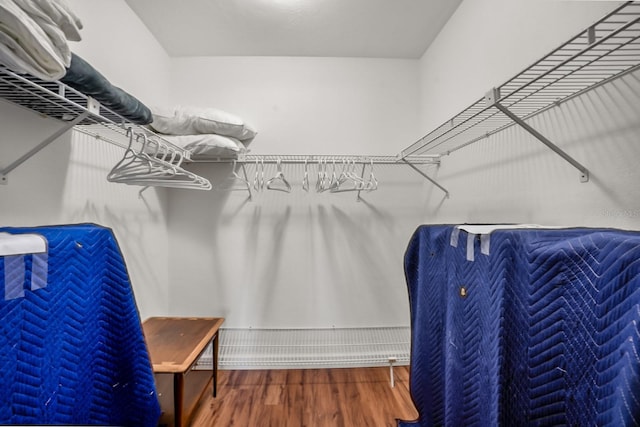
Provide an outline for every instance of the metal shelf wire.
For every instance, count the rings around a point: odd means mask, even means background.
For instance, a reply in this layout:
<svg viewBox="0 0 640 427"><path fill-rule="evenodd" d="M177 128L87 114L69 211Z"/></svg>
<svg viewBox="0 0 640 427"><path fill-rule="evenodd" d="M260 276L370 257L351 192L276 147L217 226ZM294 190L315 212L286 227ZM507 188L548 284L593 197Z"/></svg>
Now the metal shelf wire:
<svg viewBox="0 0 640 427"><path fill-rule="evenodd" d="M412 155L434 154L446 155L516 124L514 120L501 112L497 104L507 109L519 119L524 121L583 93L640 68L640 1L631 1L625 3L603 18L502 85L490 96L483 97L460 113L400 152L398 158L405 159Z"/></svg>
<svg viewBox="0 0 640 427"><path fill-rule="evenodd" d="M132 129L134 133L158 140L178 153L187 162L224 163L252 164L258 161L262 164L296 164L324 162L349 162L362 165L371 164L406 165L408 160L411 165L439 165L439 156L433 155L409 156L403 161L394 156L348 155L257 155L247 154L235 159L218 159L196 160L191 159L190 152L174 146L144 126L135 125L81 93L57 81L47 82L28 75L20 75L0 66L0 97L15 104L45 116L57 119L63 122L65 126L30 152L0 172L0 176L5 183L7 174L69 128L74 127L79 131L104 141L126 148L130 140L128 130ZM134 143L138 144L140 140L135 138Z"/></svg>
<svg viewBox="0 0 640 427"><path fill-rule="evenodd" d="M206 159L200 160L194 159L193 162L200 163L229 163L234 162L240 164L254 164L257 162L267 164L275 164L279 163L286 164L315 164L319 162L335 162L339 164L343 162L355 163L361 165L365 164L394 165L405 165L406 163L394 156L370 155L342 155L336 154L316 155L296 155L286 154L282 155L276 154L244 154L235 159L222 158L218 159ZM440 161L440 155L418 155L414 156L410 156L406 159L413 164L426 165L439 165Z"/></svg>
<svg viewBox="0 0 640 427"><path fill-rule="evenodd" d="M127 129L131 128L137 133L142 133L150 137L161 138L146 127L132 124L118 114L103 106L91 98L58 81L44 81L29 75L18 74L0 65L0 97L15 104L45 116L68 122L82 115L88 115L75 126L83 126L86 133L97 134L103 127L123 136L127 136ZM177 150L185 151L178 147L172 146ZM172 145L168 142L164 141L168 145Z"/></svg>
<svg viewBox="0 0 640 427"><path fill-rule="evenodd" d="M167 141L144 126L133 124L120 115L105 107L92 98L58 81L44 81L29 75L18 74L0 65L0 97L12 103L47 117L59 120L62 124L61 128L21 157L0 171L0 183L7 184L7 174L13 170L69 129L73 127L82 132L126 149L127 152L150 153L149 147L154 146L157 159L152 159L156 166L160 165L167 172L164 178L148 185L186 188L211 189L211 184L205 179L189 173L189 182L176 180L184 170L180 166L181 162L190 160L190 152Z"/></svg>
<svg viewBox="0 0 640 427"><path fill-rule="evenodd" d="M296 329L224 328L220 336L219 365L220 369L250 369L283 368L289 369L364 366L389 366L389 359L393 357L397 365L408 365L410 353L410 327L370 327L368 328L310 328ZM211 369L212 359L212 350L210 346L197 363L197 368Z"/></svg>

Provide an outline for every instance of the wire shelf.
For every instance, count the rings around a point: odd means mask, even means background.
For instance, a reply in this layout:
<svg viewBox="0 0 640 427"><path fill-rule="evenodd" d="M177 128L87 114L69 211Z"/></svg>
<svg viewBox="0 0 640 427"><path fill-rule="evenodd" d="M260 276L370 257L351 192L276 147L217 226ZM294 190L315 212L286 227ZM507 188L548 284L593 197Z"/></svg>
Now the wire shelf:
<svg viewBox="0 0 640 427"><path fill-rule="evenodd" d="M303 368L385 366L389 366L389 358L393 359L396 365L409 365L411 332L409 327L370 327L366 328L295 329L253 329L227 328L221 329L219 349L219 368L227 369ZM208 348L197 363L200 368L210 368L212 361L212 349Z"/></svg>
<svg viewBox="0 0 640 427"><path fill-rule="evenodd" d="M0 97L15 104L45 116L67 123L84 114L87 116L75 125L80 131L114 143L124 147L128 145L128 130L156 140L178 153L186 160L190 159L190 152L170 143L144 126L131 123L121 116L80 92L58 81L44 81L29 75L18 74L0 65Z"/></svg>
<svg viewBox="0 0 640 427"><path fill-rule="evenodd" d="M397 157L404 158L415 155L434 154L446 155L514 125L515 121L501 113L494 103L499 103L521 119L526 120L592 89L640 68L640 1L631 1L622 5L593 25L529 67L498 88L493 97L483 97L466 109L402 151Z"/></svg>
<svg viewBox="0 0 640 427"><path fill-rule="evenodd" d="M44 81L29 75L20 75L0 65L0 98L47 117L59 120L62 126L22 156L0 170L0 184L7 184L7 175L12 171L71 128L124 148L126 153L123 158L112 170L107 177L108 181L140 186L144 189L153 186L207 190L211 189L211 183L206 179L185 170L180 165L191 160L190 152L169 142L146 127L132 123L94 99L58 81Z"/></svg>
<svg viewBox="0 0 640 427"><path fill-rule="evenodd" d="M396 156L366 155L341 155L337 154L317 155L293 155L289 154L285 155L271 154L246 154L240 156L236 159L223 158L215 159L191 160L197 163L229 163L234 162L240 164L255 164L256 162L267 164L316 164L320 162L337 163L347 162L351 163L360 164L405 165L407 164ZM438 165L440 162L440 155L416 155L414 156L408 156L405 160L409 161L413 164L430 165Z"/></svg>

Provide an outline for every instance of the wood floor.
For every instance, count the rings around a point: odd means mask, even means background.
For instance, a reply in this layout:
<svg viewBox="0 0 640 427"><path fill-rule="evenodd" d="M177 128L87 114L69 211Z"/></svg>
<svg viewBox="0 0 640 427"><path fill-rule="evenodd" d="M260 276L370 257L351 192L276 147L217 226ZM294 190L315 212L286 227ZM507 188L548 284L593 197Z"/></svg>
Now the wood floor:
<svg viewBox="0 0 640 427"><path fill-rule="evenodd" d="M218 397L212 398L211 383L192 417L192 426L287 427L371 427L397 426L396 419L412 420L418 417L408 389L408 366L394 367L395 387L390 387L388 368L356 368L334 369L223 371L219 371Z"/></svg>

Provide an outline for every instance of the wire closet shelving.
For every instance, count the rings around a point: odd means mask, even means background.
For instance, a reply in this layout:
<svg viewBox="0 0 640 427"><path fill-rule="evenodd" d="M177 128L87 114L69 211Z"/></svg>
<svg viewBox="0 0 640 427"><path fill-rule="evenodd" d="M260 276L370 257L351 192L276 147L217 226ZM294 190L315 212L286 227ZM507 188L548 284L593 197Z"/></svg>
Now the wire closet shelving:
<svg viewBox="0 0 640 427"><path fill-rule="evenodd" d="M188 175L190 179L186 188L208 189L214 188L209 181L180 167L184 164L193 162L189 151L173 145L147 127L133 124L120 115L105 107L95 100L58 81L46 81L27 75L18 74L0 65L0 97L8 101L46 117L56 119L63 124L60 128L22 156L0 170L0 183L7 184L8 174L71 128L99 139L126 149L124 163L139 154L148 152L144 144L160 147L161 155L150 156L147 160L158 164L167 172L166 177L152 182L128 179L119 181L117 174L112 171L107 178L111 181L146 186L160 186L185 188L186 184L175 177ZM410 164L420 175L427 176L413 165L439 164L439 155L424 155L408 156L403 162L394 156L346 155L263 155L243 154L236 159L225 158L200 160L207 163L228 163L235 162L239 165L254 164L257 160L261 164L316 164L320 162L341 164L345 162L361 165L373 164L400 165Z"/></svg>
<svg viewBox="0 0 640 427"><path fill-rule="evenodd" d="M170 143L147 128L132 123L95 100L58 81L44 81L29 75L18 74L0 65L0 97L17 105L40 114L60 121L62 126L22 156L0 170L0 183L7 184L8 174L71 128L77 130L126 149L127 153L150 154L145 160L154 168L158 176L163 176L154 185L170 187L205 189L211 189L209 181L183 169L180 165L190 160L190 152Z"/></svg>
<svg viewBox="0 0 640 427"><path fill-rule="evenodd" d="M515 125L522 127L579 170L582 183L588 181L589 173L587 169L528 124L527 120L586 92L640 68L640 1L631 1L623 4L588 28L524 70L499 87L493 88L482 98L399 153L398 158L406 160L412 156L426 154L446 155Z"/></svg>
<svg viewBox="0 0 640 427"><path fill-rule="evenodd" d="M320 368L337 368L353 366L389 366L391 361L400 365L408 365L410 357L410 327L368 327L366 328L323 328L285 329L263 329L223 328L220 336L219 353L219 368L224 369L262 369L276 367L282 369ZM210 346L198 361L198 368L211 369L213 358L212 350Z"/></svg>
<svg viewBox="0 0 640 427"><path fill-rule="evenodd" d="M416 165L439 164L440 158L512 126L519 125L580 171L581 182L589 179L589 170L527 123L529 119L588 91L640 68L640 1L630 1L623 4L597 22L502 85L488 91L486 95L440 126L403 150L396 156L306 156L246 155L234 160L242 165L258 162L276 164L348 160L361 165L368 163L407 165L449 195L448 191L420 169ZM133 154L144 153L146 141L153 140L162 153L151 160L166 172L166 177L149 185L186 188L211 189L211 182L181 168L184 163L191 161L189 152L170 143L144 126L134 125L93 99L57 81L48 82L26 75L19 75L0 65L0 97L37 113L60 120L63 126L32 149L0 171L0 184L7 184L7 174L23 163L72 127L97 138L123 147ZM132 181L127 183L141 185L145 183ZM225 159L219 161L228 163L233 160ZM180 180L186 176L190 181Z"/></svg>

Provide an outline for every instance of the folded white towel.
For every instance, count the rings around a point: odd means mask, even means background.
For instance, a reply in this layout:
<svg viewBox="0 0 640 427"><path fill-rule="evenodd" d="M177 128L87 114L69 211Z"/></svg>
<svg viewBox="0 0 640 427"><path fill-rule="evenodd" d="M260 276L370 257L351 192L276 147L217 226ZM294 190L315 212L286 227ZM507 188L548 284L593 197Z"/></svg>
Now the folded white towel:
<svg viewBox="0 0 640 427"><path fill-rule="evenodd" d="M79 32L83 27L82 23L78 16L73 12L71 8L65 0L32 0L40 9L50 17L53 21L63 32L69 41L80 41L81 37Z"/></svg>
<svg viewBox="0 0 640 427"><path fill-rule="evenodd" d="M39 253L47 252L47 243L44 237L36 234L12 234L4 232L0 232L0 256L6 256Z"/></svg>
<svg viewBox="0 0 640 427"><path fill-rule="evenodd" d="M62 59L64 64L67 68L70 66L71 54L66 35L57 23L53 20L51 16L46 12L35 2L31 0L14 0L15 3L33 19L36 24L38 24L48 37L56 48Z"/></svg>
<svg viewBox="0 0 640 427"><path fill-rule="evenodd" d="M49 71L45 69L31 59L29 53L17 42L12 38L0 30L0 64L4 65L8 68L18 73L23 74L27 73L48 80L50 75Z"/></svg>
<svg viewBox="0 0 640 427"><path fill-rule="evenodd" d="M0 0L0 32L5 34L4 41L6 42L8 37L16 43L5 43L5 47L0 52L0 62L10 67L22 63L25 69L13 69L17 72L28 73L45 80L59 80L66 72L64 54L54 44L42 28L23 10L13 0Z"/></svg>

